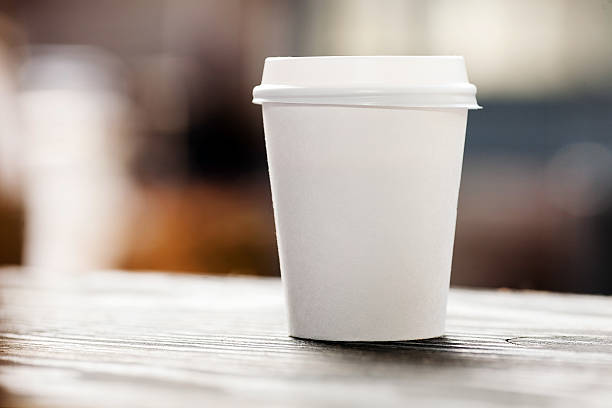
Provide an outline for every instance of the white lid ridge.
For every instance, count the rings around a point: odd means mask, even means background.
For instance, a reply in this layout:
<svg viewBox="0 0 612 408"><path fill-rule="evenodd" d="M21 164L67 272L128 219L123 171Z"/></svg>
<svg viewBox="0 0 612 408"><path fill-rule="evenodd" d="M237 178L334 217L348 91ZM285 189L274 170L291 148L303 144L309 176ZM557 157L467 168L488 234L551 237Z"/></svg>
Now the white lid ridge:
<svg viewBox="0 0 612 408"><path fill-rule="evenodd" d="M253 103L259 104L273 102L282 103L401 107L456 108L479 109L476 99L476 87L468 82L467 74L463 57L457 56L343 56L341 57L277 57L267 58L265 62L262 83L253 89Z"/></svg>

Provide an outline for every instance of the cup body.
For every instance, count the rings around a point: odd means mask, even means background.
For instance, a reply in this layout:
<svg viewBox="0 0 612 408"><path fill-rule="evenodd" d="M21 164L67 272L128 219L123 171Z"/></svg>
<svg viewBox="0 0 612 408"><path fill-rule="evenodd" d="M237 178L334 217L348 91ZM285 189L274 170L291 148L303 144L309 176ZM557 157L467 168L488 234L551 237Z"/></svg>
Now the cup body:
<svg viewBox="0 0 612 408"><path fill-rule="evenodd" d="M418 108L282 103L263 103L264 126L282 277L287 302L289 335L302 338L338 341L386 341L430 338L443 335L444 329L467 115L467 108Z"/></svg>

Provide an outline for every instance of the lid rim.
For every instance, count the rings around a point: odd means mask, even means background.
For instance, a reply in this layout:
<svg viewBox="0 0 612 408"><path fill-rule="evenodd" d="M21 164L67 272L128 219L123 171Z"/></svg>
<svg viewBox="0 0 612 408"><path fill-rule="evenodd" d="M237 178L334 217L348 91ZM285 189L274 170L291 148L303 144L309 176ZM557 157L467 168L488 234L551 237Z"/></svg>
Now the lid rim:
<svg viewBox="0 0 612 408"><path fill-rule="evenodd" d="M470 83L448 83L450 84L429 85L391 86L385 86L366 84L356 84L348 86L316 86L297 86L281 84L264 84L253 87L253 97L263 97L268 95L281 96L307 95L311 96L320 95L347 95L384 94L412 94L417 93L421 94L425 93L430 94L453 94L476 95L476 86Z"/></svg>
<svg viewBox="0 0 612 408"><path fill-rule="evenodd" d="M456 109L479 110L484 109L483 106L476 104L400 104L378 103L345 103L339 102L335 103L329 102L313 102L291 101L276 101L255 99L251 102L256 105L273 104L319 106L339 106L352 107L375 108L393 108L402 109L406 108L431 109Z"/></svg>
<svg viewBox="0 0 612 408"><path fill-rule="evenodd" d="M364 87L356 86L334 87L302 87L266 84L255 87L253 91L253 103L257 104L270 103L278 103L359 106L384 107L412 107L481 109L476 100L476 88L473 84L463 83L448 85L395 87L383 86L374 86Z"/></svg>
<svg viewBox="0 0 612 408"><path fill-rule="evenodd" d="M463 56L397 56L323 56L301 57L268 57L265 61L261 84L253 88L253 103L259 104L272 102L334 105L420 107L463 107L471 109L479 108L476 99L476 88L468 79Z"/></svg>

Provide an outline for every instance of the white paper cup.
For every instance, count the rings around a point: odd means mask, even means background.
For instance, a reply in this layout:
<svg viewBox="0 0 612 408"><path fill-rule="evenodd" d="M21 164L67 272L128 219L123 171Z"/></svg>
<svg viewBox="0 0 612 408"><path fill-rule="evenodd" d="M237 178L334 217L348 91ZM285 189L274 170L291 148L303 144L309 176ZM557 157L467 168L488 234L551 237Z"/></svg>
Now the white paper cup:
<svg viewBox="0 0 612 408"><path fill-rule="evenodd" d="M468 83L463 57L312 57L308 58L267 58L262 84L254 89L254 102L262 104L269 167L282 276L288 308L289 335L302 338L341 341L386 341L430 338L443 335L452 256L457 205L468 109L477 108L474 86Z"/></svg>

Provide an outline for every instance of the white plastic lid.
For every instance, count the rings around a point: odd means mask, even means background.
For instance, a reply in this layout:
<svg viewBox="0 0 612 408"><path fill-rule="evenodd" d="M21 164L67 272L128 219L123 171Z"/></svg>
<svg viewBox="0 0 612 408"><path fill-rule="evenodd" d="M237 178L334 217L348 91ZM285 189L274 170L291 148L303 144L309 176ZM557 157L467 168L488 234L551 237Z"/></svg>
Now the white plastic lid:
<svg viewBox="0 0 612 408"><path fill-rule="evenodd" d="M273 103L284 103L400 107L435 108L456 108L479 109L476 99L476 87L468 81L464 59L460 56L335 56L331 57L272 57L265 60L262 83L253 89L253 104Z"/></svg>

